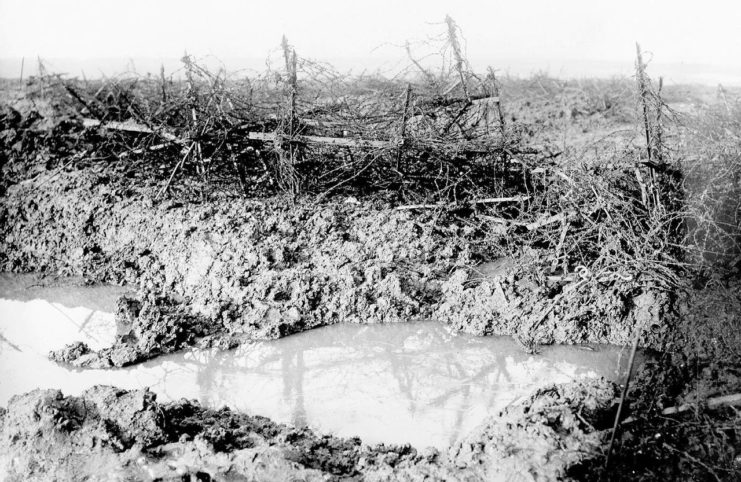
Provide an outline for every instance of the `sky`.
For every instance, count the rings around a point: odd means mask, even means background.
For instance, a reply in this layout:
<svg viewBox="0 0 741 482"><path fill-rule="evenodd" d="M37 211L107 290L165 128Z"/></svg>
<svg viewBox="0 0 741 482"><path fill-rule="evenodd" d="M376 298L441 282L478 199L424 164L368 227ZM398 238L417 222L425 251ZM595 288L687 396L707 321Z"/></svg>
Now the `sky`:
<svg viewBox="0 0 741 482"><path fill-rule="evenodd" d="M730 0L610 0L513 0L507 1L371 0L363 2L332 0L277 1L219 0L0 0L0 59L36 58L76 60L90 65L97 59L177 59L186 51L197 56L210 56L222 59L245 58L262 59L277 47L284 33L302 56L341 63L355 68L390 58L403 58L403 42L421 40L444 31L440 23L449 13L464 32L467 52L473 63L522 64L553 71L576 62L631 64L637 40L657 64L684 64L699 70L701 65L717 67L724 71L741 72L741 2Z"/></svg>

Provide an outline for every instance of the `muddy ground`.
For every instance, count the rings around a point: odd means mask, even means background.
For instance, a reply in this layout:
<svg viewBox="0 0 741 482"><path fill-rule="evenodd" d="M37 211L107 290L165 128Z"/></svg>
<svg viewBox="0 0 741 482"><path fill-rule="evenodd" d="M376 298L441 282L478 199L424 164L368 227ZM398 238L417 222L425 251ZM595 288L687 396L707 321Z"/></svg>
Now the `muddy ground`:
<svg viewBox="0 0 741 482"><path fill-rule="evenodd" d="M708 397L741 392L740 288L734 276L693 277L678 287L653 289L619 273L582 296L568 295L580 280L552 280L548 250L535 247L492 250L486 246L506 246L506 239L481 241L481 232L456 213L422 210L396 210L397 204L384 196L335 197L317 204L312 198L278 196L248 200L226 197L208 199L158 194L166 174L134 169L124 164L93 160L79 164L51 164L39 159L4 162L0 208L0 270L82 276L90 282L126 283L133 291L118 302L116 345L97 353L78 343L49 354L56 361L80 367L120 367L190 346L232 347L246 340L277 338L335 322L384 323L434 317L475 335L512 335L530 352L540 344L588 342L630 344L637 325L646 328L640 344L661 354L641 369L632 388L610 468L605 470L605 455L620 388L603 381L547 388L489 420L443 454L419 447L366 447L359 439L343 440L273 423L267 419L230 412L208 410L188 401L160 405L153 394L95 386L80 397L66 397L57 391L37 391L14 398L0 416L0 473L10 480L90 479L235 480L552 480L557 479L732 480L741 475L741 415L734 407L705 407ZM531 142L563 146L566 154L595 160L619 155L614 146L629 143L636 133L623 108L608 107L607 96L595 105L552 96L544 87L542 96L530 96L510 115L529 122ZM5 153L24 146L16 127L3 133ZM40 130L61 128L40 114L33 122ZM669 417L662 410L687 403L694 409ZM199 182L185 175L182 184Z"/></svg>
<svg viewBox="0 0 741 482"><path fill-rule="evenodd" d="M643 291L632 282L618 279L602 293L596 306L565 297L555 308L550 305L557 283L549 283L540 270L546 257L532 249L515 256L483 261L472 249L472 235L454 222L441 223L435 214L403 212L375 200L369 205L346 202L316 204L279 198L245 203L230 201L201 204L151 200L155 194L147 189L127 194L111 174L88 170L58 174L9 187L0 210L3 225L0 246L0 269L7 271L37 271L84 276L91 280L130 285L139 292L120 303L118 316L120 340L116 346L95 355L79 344L54 355L56 359L79 366L123 366L191 345L230 347L243 340L276 338L331 323L385 323L421 319L440 319L465 332L481 335L513 335L533 350L537 344L589 342L627 344L638 320L652 327L645 344L656 344L666 327L667 294Z"/></svg>
<svg viewBox="0 0 741 482"><path fill-rule="evenodd" d="M95 386L78 397L66 397L57 390L38 390L12 399L7 410L0 413L0 471L8 481L57 479L80 480L481 480L548 480L565 475L568 467L584 459L590 450L597 448L604 433L598 431L609 423L608 413L615 394L613 386L605 381L583 383L543 389L521 404L509 407L498 417L485 421L477 431L444 453L431 448L419 450L409 446L364 446L359 439L341 439L274 423L264 417L244 415L227 410L207 410L192 402L158 404L154 394L146 391L127 391L105 386Z"/></svg>

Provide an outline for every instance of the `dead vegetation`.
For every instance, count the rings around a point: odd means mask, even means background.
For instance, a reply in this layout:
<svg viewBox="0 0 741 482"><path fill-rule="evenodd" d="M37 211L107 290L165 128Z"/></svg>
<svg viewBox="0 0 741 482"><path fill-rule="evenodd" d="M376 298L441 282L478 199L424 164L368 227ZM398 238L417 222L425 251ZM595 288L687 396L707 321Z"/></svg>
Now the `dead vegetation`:
<svg viewBox="0 0 741 482"><path fill-rule="evenodd" d="M466 237L480 261L538 253L532 270L548 289L544 318L556 307L596 306L607 292L628 305L643 292L660 291L677 298L687 280L702 271L714 284L739 273L741 262L741 102L724 89L718 90L718 102L695 114L675 114L667 105L662 81L651 81L638 48L635 82L562 82L540 74L520 82L497 78L493 69L482 75L474 73L466 61L456 24L449 18L437 47L442 67L433 70L407 45L409 69L390 79L379 75L346 76L333 70L331 66L303 59L284 37L277 60L264 72L250 77L210 71L189 55L184 56L181 73L87 81L48 73L28 80L24 94L28 100L48 107L47 113L32 109L22 114L8 106L2 115L3 187L29 177L29 164L42 163L43 169L62 170L93 165L154 188L155 197L205 201L218 197L233 199L287 194L286 199L320 202L349 198L356 202L380 196L397 209L435 215L448 234ZM600 116L614 118L635 135L607 150L567 148L565 139L549 138L535 143L540 127L584 119L588 123ZM696 468L701 457L664 440L650 445L678 467L677 459ZM561 105L560 114L544 121L514 106L541 102ZM636 445L624 435L618 442L616 464L638 463L625 453ZM731 473L732 454L723 451L717 458L727 469L709 468L705 474ZM660 326L635 326L636 339ZM707 437L699 428L692 437ZM724 421L736 420L726 411ZM656 424L642 421L647 430Z"/></svg>
<svg viewBox="0 0 741 482"><path fill-rule="evenodd" d="M653 88L642 72L638 84L648 147L629 145L605 162L587 162L555 144L532 144L526 135L538 126L505 113L507 95L491 68L484 76L471 72L455 22L449 17L436 47L443 66L433 71L407 46L410 71L391 79L375 75L345 76L326 65L302 58L284 37L278 64L253 77L231 77L223 69L212 73L186 54L182 70L175 75L133 76L91 81L48 74L30 79L24 94L31 101L44 99L53 111L51 131L40 132L10 111L6 117L5 184L23 177L26 173L13 174L13 160L34 153L47 165L59 169L96 163L123 176L156 182L157 196L206 200L222 196L309 195L318 201L338 196L384 195L401 209L434 210L448 217L462 218L485 257L500 257L528 247L548 250L548 275L601 282L642 279L663 286L674 285L679 246L677 208L667 200L680 198L672 160L665 157L660 89ZM565 86L541 76L529 80L531 89L548 99L575 88L580 100L567 116L625 115L627 95L624 86L615 92L590 84ZM512 98L522 97L513 87Z"/></svg>
<svg viewBox="0 0 741 482"><path fill-rule="evenodd" d="M284 37L282 44L283 65L251 77L229 77L225 71L210 72L189 55L184 56L179 80L167 76L127 77L90 82L47 75L31 79L26 93L31 98L39 96L63 99L54 106L58 118L70 120L78 136L89 138L87 157L165 165L168 176L161 193L165 195L185 169L201 177L203 196L234 187L236 178L244 195L282 192L326 196L336 193L394 191L406 202L467 199L494 188L481 181L495 178L512 155L540 155L522 148L515 130L504 125L493 71L483 79L468 70L457 42L455 25L451 20L446 46L458 53L451 69L390 80L375 76L347 77L329 67L300 57Z"/></svg>

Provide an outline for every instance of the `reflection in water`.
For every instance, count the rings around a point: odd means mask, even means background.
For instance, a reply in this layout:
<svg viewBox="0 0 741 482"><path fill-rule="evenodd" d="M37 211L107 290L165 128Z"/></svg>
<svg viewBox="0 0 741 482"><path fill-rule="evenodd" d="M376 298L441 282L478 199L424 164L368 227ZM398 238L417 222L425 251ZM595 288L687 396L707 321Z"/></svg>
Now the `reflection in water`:
<svg viewBox="0 0 741 482"><path fill-rule="evenodd" d="M112 313L116 297L124 290L112 287L66 287L21 289L24 277L16 275L0 275L0 405L6 405L10 396L36 388L61 388L66 394L77 394L95 384L110 384L126 388L150 387L162 401L191 398L216 409L224 405L250 413L268 416L279 422L306 425L342 436L359 436L369 443L382 442L445 447L485 418L540 386L587 377L619 378L627 361L616 347L545 347L539 355L524 354L511 339L503 337L480 338L452 333L444 324L430 322L387 325L339 325L322 328L272 342L258 342L229 351L195 350L163 357L125 370L78 370L62 367L46 360L46 352L78 339L99 347L112 342L116 330Z"/></svg>

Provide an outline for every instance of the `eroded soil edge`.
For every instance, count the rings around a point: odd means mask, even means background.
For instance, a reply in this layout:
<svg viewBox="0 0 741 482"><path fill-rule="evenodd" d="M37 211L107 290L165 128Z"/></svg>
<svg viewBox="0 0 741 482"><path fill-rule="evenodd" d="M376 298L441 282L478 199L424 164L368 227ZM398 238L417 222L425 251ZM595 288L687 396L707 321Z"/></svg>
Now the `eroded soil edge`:
<svg viewBox="0 0 741 482"><path fill-rule="evenodd" d="M93 281L131 284L139 292L119 302L119 339L114 347L95 353L78 343L52 355L56 360L80 366L123 366L191 345L230 347L244 340L271 339L332 323L383 323L437 318L462 331L479 335L514 335L526 349L535 350L538 344L587 342L627 344L638 320L649 327L644 345L657 344L666 330L668 293L647 288L635 279L618 276L592 283L593 289L572 289L592 280L551 281L545 274L546 253L529 247L492 260L475 248L477 232L452 220L439 220L439 214L396 210L381 201L317 204L278 198L252 202L223 201L204 204L157 201L146 188L137 193L123 182L90 170L54 174L10 187L1 205L0 269L7 271L33 271L84 276Z"/></svg>

